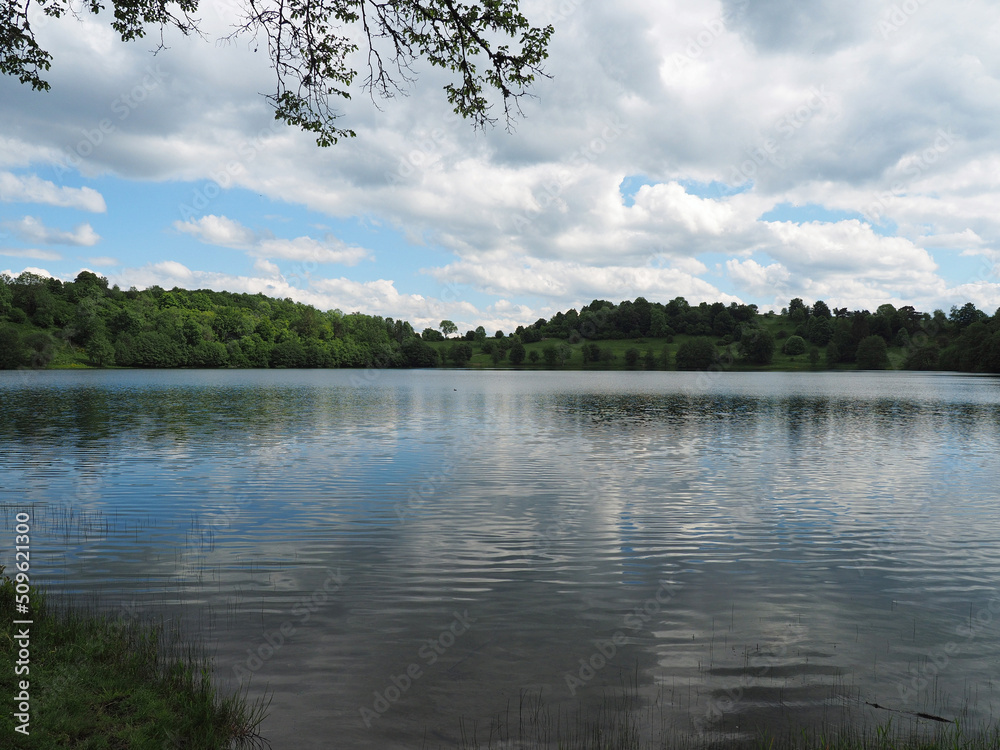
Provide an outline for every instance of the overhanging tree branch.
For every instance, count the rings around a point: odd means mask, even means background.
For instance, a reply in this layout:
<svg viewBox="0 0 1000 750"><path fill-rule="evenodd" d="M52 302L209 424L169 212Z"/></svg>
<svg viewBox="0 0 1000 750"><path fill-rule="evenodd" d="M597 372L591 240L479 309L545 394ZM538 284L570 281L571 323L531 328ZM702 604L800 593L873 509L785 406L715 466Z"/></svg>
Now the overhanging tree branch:
<svg viewBox="0 0 1000 750"><path fill-rule="evenodd" d="M474 3L446 0L250 0L229 39L266 36L276 81L275 93L267 95L277 118L315 134L319 145L328 146L355 132L339 125L333 99L349 99L357 75L350 58L365 44L367 76L360 87L373 97L391 98L414 80L414 62L421 58L457 77L443 88L455 112L472 121L477 129L496 123L488 91L500 94L508 130L516 116L521 116L520 101L538 76L545 76L542 66L553 31L552 26L533 27L519 10L517 0L484 0ZM22 7L17 0L0 0L0 72L15 76L39 91L50 87L42 74L51 67L52 55L38 45L29 22L30 0ZM197 31L198 0L112 0L114 18L111 25L125 42L143 37L147 26L174 27L186 35ZM69 8L69 0L34 0L43 13L58 18ZM85 0L85 8L95 14L105 9L100 0ZM347 30L353 27L359 32L352 36Z"/></svg>

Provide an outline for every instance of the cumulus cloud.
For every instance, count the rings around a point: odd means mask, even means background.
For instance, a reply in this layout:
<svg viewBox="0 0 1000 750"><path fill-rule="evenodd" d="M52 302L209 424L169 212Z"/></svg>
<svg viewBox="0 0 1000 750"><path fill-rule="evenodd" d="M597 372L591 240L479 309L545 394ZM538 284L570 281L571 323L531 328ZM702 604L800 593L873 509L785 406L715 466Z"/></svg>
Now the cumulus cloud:
<svg viewBox="0 0 1000 750"><path fill-rule="evenodd" d="M316 263L331 263L352 266L371 257L371 253L363 248L348 245L331 234L327 234L322 242L306 236L290 239L275 238L268 233L260 235L239 223L224 216L207 215L197 220L179 221L173 222L176 230L195 237L204 243L244 250L253 257L260 259L278 259Z"/></svg>
<svg viewBox="0 0 1000 750"><path fill-rule="evenodd" d="M742 261L735 259L731 259L726 262L727 270L738 286L749 294L758 297L787 296L788 283L791 278L791 272L780 263L774 263L764 266L752 259Z"/></svg>
<svg viewBox="0 0 1000 750"><path fill-rule="evenodd" d="M442 283L472 286L494 295L539 297L549 299L581 299L610 298L618 300L641 296L671 299L677 296L683 296L697 302L704 300L731 302L739 299L721 291L709 283L681 270L665 267L606 266L602 267L585 266L577 263L529 258L515 260L496 257L467 260L428 270L429 274Z"/></svg>
<svg viewBox="0 0 1000 750"><path fill-rule="evenodd" d="M271 239L263 240L251 251L259 257L319 263L332 263L353 266L371 257L370 252L361 247L351 246L328 234L323 242L307 237L300 237L293 239Z"/></svg>
<svg viewBox="0 0 1000 750"><path fill-rule="evenodd" d="M107 256L99 256L88 258L87 261L97 267L106 266L116 266L121 265L121 261L115 257Z"/></svg>
<svg viewBox="0 0 1000 750"><path fill-rule="evenodd" d="M20 176L3 170L0 174L0 201L5 202L37 203L78 209L96 213L104 213L107 209L103 196L95 190L89 187L77 188L58 186L50 181L44 180L35 175Z"/></svg>
<svg viewBox="0 0 1000 750"><path fill-rule="evenodd" d="M56 244L82 246L92 246L100 242L100 237L88 223L79 224L71 233L46 227L38 218L27 216L18 221L3 222L2 226L8 229L25 241L46 244Z"/></svg>
<svg viewBox="0 0 1000 750"><path fill-rule="evenodd" d="M175 221L174 226L177 230L195 237L204 243L233 248L246 248L256 243L257 238L254 232L239 223L224 216L206 215L197 220L181 221Z"/></svg>
<svg viewBox="0 0 1000 750"><path fill-rule="evenodd" d="M31 248L0 248L0 255L11 257L17 257L30 258L40 260L59 260L63 257L59 253Z"/></svg>

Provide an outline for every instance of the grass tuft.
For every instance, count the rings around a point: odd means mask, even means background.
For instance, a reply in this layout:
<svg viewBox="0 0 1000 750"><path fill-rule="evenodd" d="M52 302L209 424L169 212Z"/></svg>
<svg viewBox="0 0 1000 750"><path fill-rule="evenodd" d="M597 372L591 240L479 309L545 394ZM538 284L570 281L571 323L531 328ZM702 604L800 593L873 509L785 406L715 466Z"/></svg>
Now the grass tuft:
<svg viewBox="0 0 1000 750"><path fill-rule="evenodd" d="M245 691L229 696L220 696L211 681L211 663L188 646L183 654L170 644L163 624L115 619L106 615L50 605L41 591L31 588L30 671L26 676L14 675L19 650L13 639L13 620L26 618L15 613L15 587L0 565L0 694L14 696L18 681L26 679L30 682L30 734L26 737L14 731L16 723L11 711L0 715L0 737L14 747L41 750L70 747L86 750L106 750L118 747L133 750L217 750L271 747L258 731L267 713L269 700L249 701Z"/></svg>

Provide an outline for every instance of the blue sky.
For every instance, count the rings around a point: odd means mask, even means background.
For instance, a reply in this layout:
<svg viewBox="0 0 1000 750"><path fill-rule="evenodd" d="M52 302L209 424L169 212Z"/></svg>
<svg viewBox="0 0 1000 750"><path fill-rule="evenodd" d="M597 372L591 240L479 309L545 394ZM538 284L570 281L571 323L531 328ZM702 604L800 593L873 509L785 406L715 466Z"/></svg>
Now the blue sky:
<svg viewBox="0 0 1000 750"><path fill-rule="evenodd" d="M27 270L69 279L87 268L122 286L206 287L289 297L323 307L409 319L419 330L448 318L465 328L510 329L597 298L745 302L778 309L794 296L839 307L872 309L885 302L933 310L972 301L991 314L1000 304L1000 130L1000 24L993 4L876 3L629 0L613 5L525 0L522 7L533 21L557 27L546 71L513 134L501 128L479 132L449 112L442 89L446 76L423 66L408 96L374 104L360 89L341 111L359 136L320 150L307 135L274 122L261 93L274 88L267 60L244 43L226 46L167 33L168 48L153 57L146 44L117 42L102 16L39 22L39 41L54 52L50 93L33 92L8 77L0 78L0 270L15 275ZM202 28L210 40L225 35L234 5L222 0L202 4Z"/></svg>

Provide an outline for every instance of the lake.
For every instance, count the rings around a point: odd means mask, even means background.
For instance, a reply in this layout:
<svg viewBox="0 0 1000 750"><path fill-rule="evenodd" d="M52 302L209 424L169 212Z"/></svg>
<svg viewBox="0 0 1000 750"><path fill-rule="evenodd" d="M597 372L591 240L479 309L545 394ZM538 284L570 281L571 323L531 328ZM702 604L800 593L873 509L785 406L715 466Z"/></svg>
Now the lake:
<svg viewBox="0 0 1000 750"><path fill-rule="evenodd" d="M263 734L279 748L455 747L463 737L485 747L491 724L518 725L519 706L542 704L536 724L586 720L628 692L643 733L695 739L743 737L762 727L935 723L917 712L981 725L1000 713L1000 379L937 373L862 372L814 373L535 372L426 371L53 371L0 373L0 488L5 533L0 562L12 564L14 514L33 514L32 568L36 581L74 601L93 601L126 617L166 617L202 639L228 689L250 678L250 695L274 694Z"/></svg>

